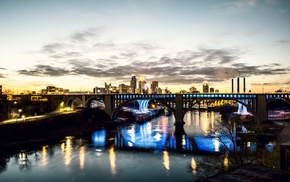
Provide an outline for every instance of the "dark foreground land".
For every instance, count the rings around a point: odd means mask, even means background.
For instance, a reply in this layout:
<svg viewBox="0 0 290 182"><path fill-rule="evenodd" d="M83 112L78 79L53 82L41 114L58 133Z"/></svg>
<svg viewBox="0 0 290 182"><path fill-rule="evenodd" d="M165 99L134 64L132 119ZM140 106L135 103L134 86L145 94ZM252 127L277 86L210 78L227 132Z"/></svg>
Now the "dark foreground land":
<svg viewBox="0 0 290 182"><path fill-rule="evenodd" d="M115 125L114 121L110 121L110 117L102 110L89 109L91 110L86 110L75 112L74 113L57 115L52 117L26 122L20 122L0 125L0 148L3 149L15 148L20 147L24 145L28 145L42 142L46 142L50 140L56 140L63 137L72 135L75 136L81 135L97 130L97 129L108 128L114 129Z"/></svg>

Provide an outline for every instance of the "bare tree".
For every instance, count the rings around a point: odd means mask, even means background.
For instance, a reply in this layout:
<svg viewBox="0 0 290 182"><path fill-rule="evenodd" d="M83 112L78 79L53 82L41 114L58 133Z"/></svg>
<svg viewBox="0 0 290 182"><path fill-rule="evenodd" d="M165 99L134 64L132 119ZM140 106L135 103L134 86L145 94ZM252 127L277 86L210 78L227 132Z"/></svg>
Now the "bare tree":
<svg viewBox="0 0 290 182"><path fill-rule="evenodd" d="M261 130L264 130L264 126L255 123L248 118L248 122L245 122L245 117L235 116L228 119L230 120L218 121L214 128L213 137L220 142L220 148L219 153L200 156L197 159L197 164L198 168L193 169L198 171L200 180L221 172L223 172L236 167L241 166L247 163L252 163L270 167L275 168L279 168L279 146L273 143L273 145L269 144L261 143L258 136L263 136L259 134L261 134ZM271 150L267 149L266 145L270 146Z"/></svg>

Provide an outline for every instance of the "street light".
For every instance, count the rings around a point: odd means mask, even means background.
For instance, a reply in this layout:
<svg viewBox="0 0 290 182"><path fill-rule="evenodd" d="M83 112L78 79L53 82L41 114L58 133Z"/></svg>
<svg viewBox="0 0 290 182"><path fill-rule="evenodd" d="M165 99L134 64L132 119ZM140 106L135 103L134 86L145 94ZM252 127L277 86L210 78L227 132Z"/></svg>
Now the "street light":
<svg viewBox="0 0 290 182"><path fill-rule="evenodd" d="M22 109L19 109L18 112L20 118L21 116Z"/></svg>

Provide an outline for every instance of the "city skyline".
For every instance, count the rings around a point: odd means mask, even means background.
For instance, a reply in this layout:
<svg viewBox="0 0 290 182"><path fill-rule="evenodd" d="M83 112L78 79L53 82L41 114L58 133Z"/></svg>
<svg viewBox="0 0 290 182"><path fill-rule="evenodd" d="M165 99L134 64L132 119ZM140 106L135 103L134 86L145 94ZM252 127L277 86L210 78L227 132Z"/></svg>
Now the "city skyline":
<svg viewBox="0 0 290 182"><path fill-rule="evenodd" d="M289 89L290 77L290 54L289 50L290 46L290 1L278 0L218 0L194 1L160 0L138 1L131 0L121 1L112 0L106 1L95 0L73 1L54 1L16 0L14 1L0 1L0 19L2 23L0 38L0 49L1 61L0 84L4 89L19 90L40 90L49 84L73 90L89 90L106 82L115 85L120 83L129 84L131 76L143 77L150 83L156 79L159 83L159 87L163 89L166 87L174 93L183 90L187 90L193 86L200 90L204 81L208 81L210 85L222 92L231 92L231 79L244 76L247 80L246 87L254 92L273 92L279 89Z"/></svg>

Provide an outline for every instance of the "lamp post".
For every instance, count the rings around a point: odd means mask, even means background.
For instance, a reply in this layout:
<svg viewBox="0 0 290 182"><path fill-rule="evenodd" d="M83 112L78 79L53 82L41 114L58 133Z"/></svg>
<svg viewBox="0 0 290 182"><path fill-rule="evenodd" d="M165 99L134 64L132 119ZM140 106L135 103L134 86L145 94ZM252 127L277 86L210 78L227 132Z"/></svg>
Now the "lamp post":
<svg viewBox="0 0 290 182"><path fill-rule="evenodd" d="M18 109L18 116L16 116L15 121L16 122L18 118L21 118L21 115L22 109Z"/></svg>
<svg viewBox="0 0 290 182"><path fill-rule="evenodd" d="M18 111L19 117L20 119L21 115L22 109L20 109Z"/></svg>

